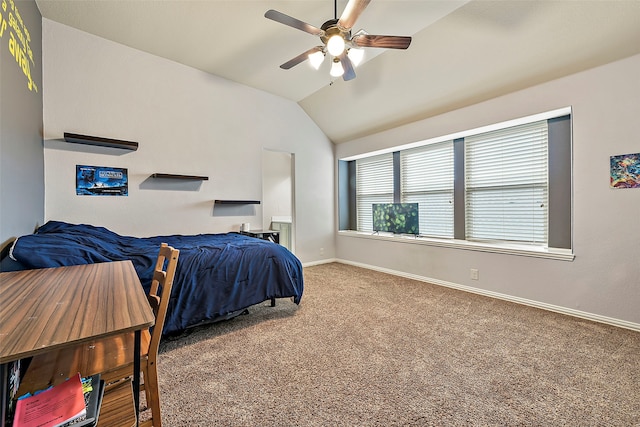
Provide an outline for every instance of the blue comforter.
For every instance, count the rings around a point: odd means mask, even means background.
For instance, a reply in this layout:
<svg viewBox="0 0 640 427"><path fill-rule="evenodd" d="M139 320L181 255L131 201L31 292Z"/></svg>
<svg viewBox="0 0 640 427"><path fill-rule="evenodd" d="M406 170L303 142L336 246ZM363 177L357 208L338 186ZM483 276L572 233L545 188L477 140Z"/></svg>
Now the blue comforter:
<svg viewBox="0 0 640 427"><path fill-rule="evenodd" d="M228 317L251 306L273 298L293 297L294 303L299 304L303 291L303 273L300 261L283 246L267 241L234 233L220 234L174 235L139 238L119 235L105 228L88 225L77 225L51 220L39 228L35 234L22 236L17 239L11 251L12 258L27 268L43 268L123 260L131 260L138 274L145 292L149 290L154 266L160 244L164 242L180 250L178 264L163 333L167 334L178 333L190 327Z"/></svg>

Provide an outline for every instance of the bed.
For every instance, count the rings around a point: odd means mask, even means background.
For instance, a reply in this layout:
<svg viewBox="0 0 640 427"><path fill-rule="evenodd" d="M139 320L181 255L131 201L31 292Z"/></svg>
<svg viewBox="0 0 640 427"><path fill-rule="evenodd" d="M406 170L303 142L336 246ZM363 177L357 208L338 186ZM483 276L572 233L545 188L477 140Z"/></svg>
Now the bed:
<svg viewBox="0 0 640 427"><path fill-rule="evenodd" d="M303 274L301 262L286 248L272 242L236 233L158 236L142 238L120 235L106 228L83 224L74 224L58 221L48 221L33 234L18 237L10 249L11 269L32 269L125 260L131 260L146 293L149 289L154 266L160 244L164 242L180 250L178 265L163 331L164 335L178 334L192 327L233 317L253 305L279 298L290 298L299 305L303 292Z"/></svg>

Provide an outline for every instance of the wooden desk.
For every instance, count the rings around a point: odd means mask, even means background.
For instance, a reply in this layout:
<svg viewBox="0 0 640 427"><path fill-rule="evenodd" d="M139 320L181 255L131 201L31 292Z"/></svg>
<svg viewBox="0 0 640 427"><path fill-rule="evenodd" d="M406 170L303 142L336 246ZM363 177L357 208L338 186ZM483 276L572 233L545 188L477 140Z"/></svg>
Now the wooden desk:
<svg viewBox="0 0 640 427"><path fill-rule="evenodd" d="M132 331L136 332L137 351L133 358L139 362L140 331L153 325L155 318L131 261L120 261L76 266L0 273L0 365L2 384L0 384L0 426L5 426L6 384L5 367L7 363L56 349L71 346L97 338Z"/></svg>

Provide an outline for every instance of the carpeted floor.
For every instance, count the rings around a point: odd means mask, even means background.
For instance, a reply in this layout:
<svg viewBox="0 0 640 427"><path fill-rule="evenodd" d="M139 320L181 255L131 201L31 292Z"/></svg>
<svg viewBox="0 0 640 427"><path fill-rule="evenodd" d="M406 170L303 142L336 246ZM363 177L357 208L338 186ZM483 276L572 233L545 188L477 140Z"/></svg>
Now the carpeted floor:
<svg viewBox="0 0 640 427"><path fill-rule="evenodd" d="M252 308L249 315L192 330L189 334L162 342L159 367L164 426L597 426L640 426L640 333L346 265L335 263L305 268L305 292L300 307L287 300L280 300L274 309L267 303Z"/></svg>

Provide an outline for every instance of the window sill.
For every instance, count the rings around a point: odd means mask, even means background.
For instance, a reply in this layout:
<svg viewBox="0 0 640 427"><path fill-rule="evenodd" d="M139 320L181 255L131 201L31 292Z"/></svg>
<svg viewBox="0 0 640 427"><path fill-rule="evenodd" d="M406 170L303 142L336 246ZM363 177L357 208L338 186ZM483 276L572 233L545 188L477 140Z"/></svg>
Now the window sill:
<svg viewBox="0 0 640 427"><path fill-rule="evenodd" d="M465 250L471 250L485 252L559 260L566 261L573 261L575 257L571 249L547 248L525 245L511 244L502 242L498 243L475 242L451 239L443 239L423 237L416 237L403 235L377 234L347 230L342 230L337 233L341 236L378 240L421 245L451 248Z"/></svg>

